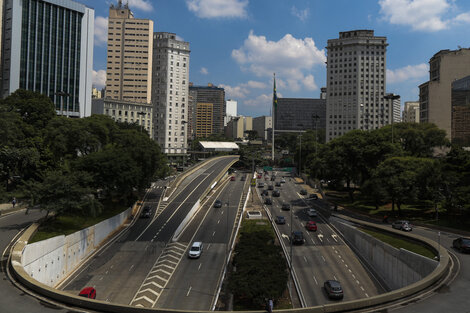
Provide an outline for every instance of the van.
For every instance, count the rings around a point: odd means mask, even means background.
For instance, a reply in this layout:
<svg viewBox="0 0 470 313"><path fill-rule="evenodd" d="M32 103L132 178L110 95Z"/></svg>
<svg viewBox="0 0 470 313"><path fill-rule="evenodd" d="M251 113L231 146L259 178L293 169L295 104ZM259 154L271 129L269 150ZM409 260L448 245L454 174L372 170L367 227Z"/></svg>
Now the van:
<svg viewBox="0 0 470 313"><path fill-rule="evenodd" d="M202 242L193 242L193 243L190 249L189 248L188 257L191 258L199 258L201 255L203 250L203 246Z"/></svg>

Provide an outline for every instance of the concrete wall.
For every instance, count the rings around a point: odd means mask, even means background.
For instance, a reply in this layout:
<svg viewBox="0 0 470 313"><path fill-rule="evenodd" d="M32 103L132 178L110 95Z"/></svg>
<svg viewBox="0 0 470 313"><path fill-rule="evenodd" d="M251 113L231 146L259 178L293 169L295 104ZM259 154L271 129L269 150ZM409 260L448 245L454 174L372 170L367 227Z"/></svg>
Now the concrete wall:
<svg viewBox="0 0 470 313"><path fill-rule="evenodd" d="M48 286L53 287L59 283L85 259L98 248L103 241L123 224L131 214L132 210L130 207L129 209L109 219L103 221L95 225L67 236L62 235L38 242L26 245L23 252L22 265L27 273L36 280Z"/></svg>
<svg viewBox="0 0 470 313"><path fill-rule="evenodd" d="M369 265L386 285L391 290L398 289L412 284L422 279L435 270L439 263L436 261L409 251L404 249L397 249L359 230L353 226L336 221L331 221L334 226L341 232L350 245L354 247L356 251Z"/></svg>

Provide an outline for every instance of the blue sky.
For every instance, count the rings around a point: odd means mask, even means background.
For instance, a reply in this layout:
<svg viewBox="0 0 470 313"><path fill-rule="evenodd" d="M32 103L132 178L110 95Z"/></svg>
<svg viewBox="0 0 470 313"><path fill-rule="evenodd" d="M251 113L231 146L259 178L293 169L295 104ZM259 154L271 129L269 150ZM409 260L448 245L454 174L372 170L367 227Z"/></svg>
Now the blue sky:
<svg viewBox="0 0 470 313"><path fill-rule="evenodd" d="M227 98L238 100L238 114L250 116L269 115L272 98L272 75L275 71L278 97L318 98L321 87L326 86L326 47L328 39L338 38L339 32L357 29L373 29L376 36L386 36L389 44L387 52L387 92L400 93L402 102L418 100L418 85L428 80L428 61L437 52L444 49L457 50L459 46L470 48L470 1L465 0L241 0L128 0L129 5L136 18L147 18L154 21L154 31L174 32L184 40L190 42L190 80L196 85L205 85L209 82L225 88ZM94 84L100 88L105 82L107 25L109 6L118 0L75 0L95 9Z"/></svg>

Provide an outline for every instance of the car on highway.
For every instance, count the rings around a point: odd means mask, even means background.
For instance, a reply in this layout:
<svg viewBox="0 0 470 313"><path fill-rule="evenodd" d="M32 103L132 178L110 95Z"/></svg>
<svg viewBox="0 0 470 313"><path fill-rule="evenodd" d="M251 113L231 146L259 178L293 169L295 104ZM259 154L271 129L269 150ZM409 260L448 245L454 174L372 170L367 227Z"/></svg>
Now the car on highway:
<svg viewBox="0 0 470 313"><path fill-rule="evenodd" d="M274 188L275 187L271 184L272 185L268 185L268 190L273 190Z"/></svg>
<svg viewBox="0 0 470 313"><path fill-rule="evenodd" d="M318 195L315 193L311 194L310 193L309 199L318 200Z"/></svg>
<svg viewBox="0 0 470 313"><path fill-rule="evenodd" d="M307 195L307 191L305 189L301 189L299 193L301 194L299 195Z"/></svg>
<svg viewBox="0 0 470 313"><path fill-rule="evenodd" d="M330 299L342 299L344 295L343 290L339 281L333 280L328 280L324 282L324 288L327 295Z"/></svg>
<svg viewBox="0 0 470 313"><path fill-rule="evenodd" d="M194 241L188 252L188 257L191 258L199 258L201 255L203 251L203 243L199 241L196 241L195 243Z"/></svg>
<svg viewBox="0 0 470 313"><path fill-rule="evenodd" d="M285 183L286 181L283 177L280 181L280 183Z"/></svg>
<svg viewBox="0 0 470 313"><path fill-rule="evenodd" d="M286 202L282 203L281 210L289 211L291 207L289 203L284 203Z"/></svg>
<svg viewBox="0 0 470 313"><path fill-rule="evenodd" d="M277 187L281 187L281 182L280 181L276 181L275 186Z"/></svg>
<svg viewBox="0 0 470 313"><path fill-rule="evenodd" d="M214 202L214 208L221 208L222 206L222 201L218 199Z"/></svg>
<svg viewBox="0 0 470 313"><path fill-rule="evenodd" d="M272 196L275 197L280 197L280 191L278 190L273 190L272 192Z"/></svg>
<svg viewBox="0 0 470 313"><path fill-rule="evenodd" d="M460 237L454 240L452 246L456 249L462 252L470 252L470 238L468 238Z"/></svg>
<svg viewBox="0 0 470 313"><path fill-rule="evenodd" d="M264 183L263 182L259 182L258 184L258 188L264 188Z"/></svg>
<svg viewBox="0 0 470 313"><path fill-rule="evenodd" d="M276 224L285 224L286 222L286 220L284 216L276 216L275 220Z"/></svg>
<svg viewBox="0 0 470 313"><path fill-rule="evenodd" d="M231 176L230 180L233 181L237 180L236 179L236 177L235 176Z"/></svg>
<svg viewBox="0 0 470 313"><path fill-rule="evenodd" d="M245 181L246 179L246 175L242 175L244 176L241 176L241 181Z"/></svg>
<svg viewBox="0 0 470 313"><path fill-rule="evenodd" d="M317 231L317 225L315 221L308 221L305 226L306 229L310 231Z"/></svg>
<svg viewBox="0 0 470 313"><path fill-rule="evenodd" d="M405 220L398 220L392 223L392 228L393 228L405 231L412 231L412 226L409 221Z"/></svg>
<svg viewBox="0 0 470 313"><path fill-rule="evenodd" d="M261 193L262 196L268 196L269 194L268 190L264 189Z"/></svg>
<svg viewBox="0 0 470 313"><path fill-rule="evenodd" d="M142 211L140 215L141 218L150 218L152 213L152 212L149 206L145 206Z"/></svg>
<svg viewBox="0 0 470 313"><path fill-rule="evenodd" d="M264 204L268 205L272 205L272 199L268 197L266 198L265 199Z"/></svg>
<svg viewBox="0 0 470 313"><path fill-rule="evenodd" d="M310 208L306 209L306 212L309 217L317 217L318 215L317 211L313 208Z"/></svg>
<svg viewBox="0 0 470 313"><path fill-rule="evenodd" d="M263 178L262 177L262 174L258 174L257 177L259 179Z"/></svg>
<svg viewBox="0 0 470 313"><path fill-rule="evenodd" d="M300 231L293 231L291 235L291 238L292 244L304 244L305 242L305 240L302 232Z"/></svg>
<svg viewBox="0 0 470 313"><path fill-rule="evenodd" d="M92 299L96 299L96 289L92 287L85 287L80 291L79 296L88 298Z"/></svg>

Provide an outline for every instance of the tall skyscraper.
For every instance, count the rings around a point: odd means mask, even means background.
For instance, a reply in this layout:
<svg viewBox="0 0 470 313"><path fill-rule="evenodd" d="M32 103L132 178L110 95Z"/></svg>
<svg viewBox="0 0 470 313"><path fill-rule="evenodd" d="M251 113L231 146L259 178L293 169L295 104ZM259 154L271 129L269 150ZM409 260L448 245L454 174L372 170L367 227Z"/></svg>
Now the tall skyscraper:
<svg viewBox="0 0 470 313"><path fill-rule="evenodd" d="M153 29L153 21L146 19L136 19L127 4L123 5L121 0L116 5L111 5L109 10L107 60L106 98L123 101L128 101L136 103L151 103L152 69Z"/></svg>
<svg viewBox="0 0 470 313"><path fill-rule="evenodd" d="M392 111L390 107L390 101L384 99L386 82L386 56L387 38L374 36L374 30L355 30L339 33L339 39L328 39L327 74L326 136L327 141L342 135L351 130L356 129L370 130L379 128L391 122L392 118Z"/></svg>
<svg viewBox="0 0 470 313"><path fill-rule="evenodd" d="M470 144L470 75L460 79L452 82L452 120L451 141L454 143L460 144L468 147Z"/></svg>
<svg viewBox="0 0 470 313"><path fill-rule="evenodd" d="M302 130L309 129L314 130L325 129L326 100L322 99L300 98L277 98L277 108L274 117L275 118L274 125L274 130Z"/></svg>
<svg viewBox="0 0 470 313"><path fill-rule="evenodd" d="M56 113L71 117L83 117L91 115L94 20L94 10L72 0L65 1L51 0L4 0L2 51L2 80L1 93L3 98L20 88L41 93L50 97L56 108Z"/></svg>
<svg viewBox="0 0 470 313"><path fill-rule="evenodd" d="M402 121L408 123L419 123L420 119L419 118L419 102L417 101L406 101L404 105L403 116L403 117Z"/></svg>
<svg viewBox="0 0 470 313"><path fill-rule="evenodd" d="M428 122L436 124L439 128L445 130L449 139L451 136L451 122L452 116L451 86L452 82L470 75L470 48L463 48L458 50L442 50L435 54L429 61L430 67L430 76L429 81L424 83L419 86L420 90L419 100L420 104L420 122Z"/></svg>
<svg viewBox="0 0 470 313"><path fill-rule="evenodd" d="M197 103L195 113L196 111L196 115L195 122L196 120L195 130L195 134L196 138L204 138L210 136L213 132L212 126L213 124L213 103Z"/></svg>
<svg viewBox="0 0 470 313"><path fill-rule="evenodd" d="M224 117L224 126L227 126L227 123L235 117L237 116L237 101L229 99L227 100L226 101L226 113Z"/></svg>
<svg viewBox="0 0 470 313"><path fill-rule="evenodd" d="M168 154L177 154L186 153L187 149L187 139L188 133L186 130L189 122L188 118L189 78L189 60L190 52L189 43L179 40L175 33L161 32L154 33L153 48L153 72L152 76L153 84L152 99L154 115L154 139L160 144L162 151Z"/></svg>
<svg viewBox="0 0 470 313"><path fill-rule="evenodd" d="M213 112L212 123L212 133L220 134L224 134L224 116L226 115L225 96L225 92L223 88L216 87L209 83L208 86L190 86L189 88L191 95L192 93L193 109L199 103L212 103L213 107L212 112ZM197 120L193 121L193 125L197 124Z"/></svg>

